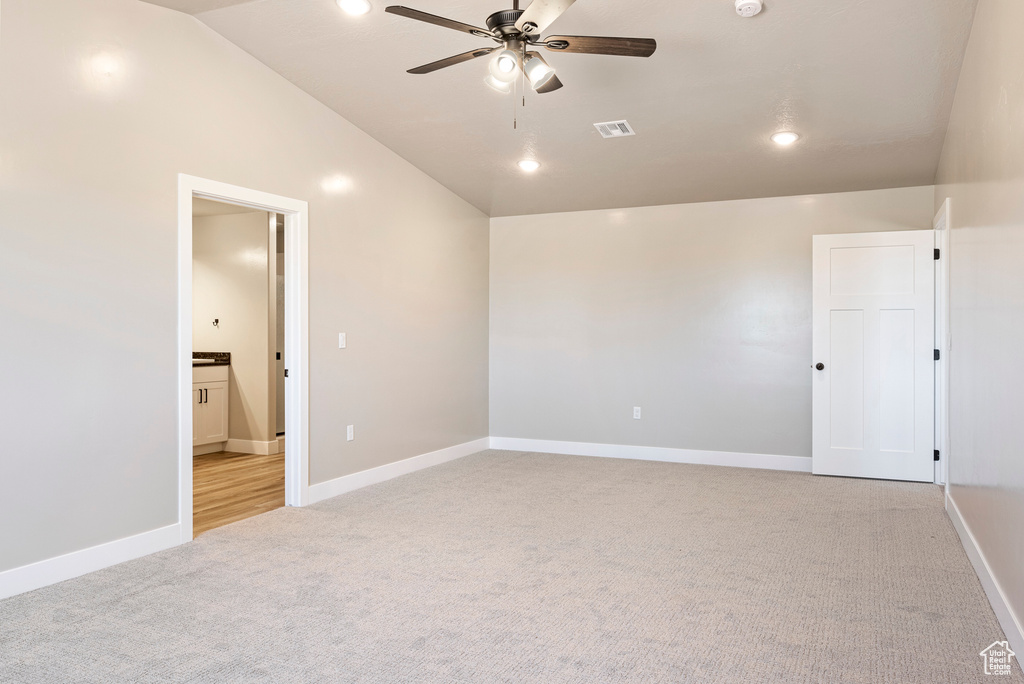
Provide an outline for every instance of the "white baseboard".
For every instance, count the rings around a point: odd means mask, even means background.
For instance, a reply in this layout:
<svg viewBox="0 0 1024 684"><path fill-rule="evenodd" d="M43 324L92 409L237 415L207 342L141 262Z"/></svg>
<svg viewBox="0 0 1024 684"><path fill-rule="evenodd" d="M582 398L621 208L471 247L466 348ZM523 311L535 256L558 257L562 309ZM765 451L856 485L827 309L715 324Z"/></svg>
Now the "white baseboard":
<svg viewBox="0 0 1024 684"><path fill-rule="evenodd" d="M27 565L0 572L0 599L5 598L70 579L120 563L164 550L180 544L180 525L176 523L171 525Z"/></svg>
<svg viewBox="0 0 1024 684"><path fill-rule="evenodd" d="M489 438L483 438L409 458L317 484L310 485L309 490L310 503L314 503L364 487L467 456L489 448Z"/></svg>
<svg viewBox="0 0 1024 684"><path fill-rule="evenodd" d="M1021 621L1012 609L998 581L993 574L984 554L950 494L947 490L946 497L946 510L960 538L961 542L990 602L998 621L1004 632L1012 650L1018 653L1024 653L1024 628Z"/></svg>
<svg viewBox="0 0 1024 684"><path fill-rule="evenodd" d="M218 443L213 443L193 447L193 456L197 456L224 451L225 444L223 441Z"/></svg>
<svg viewBox="0 0 1024 684"><path fill-rule="evenodd" d="M265 441L261 441L234 439L229 439L225 442L224 451L247 454L267 455L280 453L278 440Z"/></svg>
<svg viewBox="0 0 1024 684"><path fill-rule="evenodd" d="M712 465L810 472L810 458L788 456L708 451L495 437L491 436L413 457L308 487L311 504L348 492L470 455L490 448L497 449ZM172 547L180 543L180 524L172 525L0 573L0 599L39 588ZM245 440L230 440L222 448L232 451L261 448L263 452L251 451L247 453L271 453L271 446L279 442L253 442ZM1024 645L1011 642L1012 646L1024 652ZM1011 622L1015 620L1006 607Z"/></svg>
<svg viewBox="0 0 1024 684"><path fill-rule="evenodd" d="M725 466L803 472L811 472L811 461L809 457L695 450L670 448L542 440L500 437L490 437L490 448L495 449L558 454L657 461L663 462Z"/></svg>

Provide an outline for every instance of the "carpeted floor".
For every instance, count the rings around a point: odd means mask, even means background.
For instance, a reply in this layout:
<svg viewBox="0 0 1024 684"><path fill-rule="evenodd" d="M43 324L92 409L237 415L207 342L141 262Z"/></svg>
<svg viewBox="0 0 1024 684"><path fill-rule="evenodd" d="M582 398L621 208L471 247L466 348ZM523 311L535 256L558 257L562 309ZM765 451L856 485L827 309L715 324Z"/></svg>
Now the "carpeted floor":
<svg viewBox="0 0 1024 684"><path fill-rule="evenodd" d="M814 477L806 474L489 451L301 509L281 509L212 531L188 545L0 602L0 681L5 682L708 682L983 682L980 651L1003 635L942 506L941 489L929 485Z"/></svg>

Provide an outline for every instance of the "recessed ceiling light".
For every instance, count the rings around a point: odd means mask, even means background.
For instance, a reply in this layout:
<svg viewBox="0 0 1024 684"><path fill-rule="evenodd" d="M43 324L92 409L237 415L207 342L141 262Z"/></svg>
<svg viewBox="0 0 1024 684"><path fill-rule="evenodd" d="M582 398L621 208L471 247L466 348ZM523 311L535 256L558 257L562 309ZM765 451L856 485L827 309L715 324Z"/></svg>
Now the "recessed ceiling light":
<svg viewBox="0 0 1024 684"><path fill-rule="evenodd" d="M370 2L367 0L337 0L337 4L342 10L351 15L363 15L369 12L372 8Z"/></svg>
<svg viewBox="0 0 1024 684"><path fill-rule="evenodd" d="M534 160L530 160L522 160L518 162L518 166L525 172L534 172L540 168L540 163Z"/></svg>
<svg viewBox="0 0 1024 684"><path fill-rule="evenodd" d="M785 131L787 132L779 132L771 136L772 141L781 146L789 146L796 142L800 137L797 133Z"/></svg>

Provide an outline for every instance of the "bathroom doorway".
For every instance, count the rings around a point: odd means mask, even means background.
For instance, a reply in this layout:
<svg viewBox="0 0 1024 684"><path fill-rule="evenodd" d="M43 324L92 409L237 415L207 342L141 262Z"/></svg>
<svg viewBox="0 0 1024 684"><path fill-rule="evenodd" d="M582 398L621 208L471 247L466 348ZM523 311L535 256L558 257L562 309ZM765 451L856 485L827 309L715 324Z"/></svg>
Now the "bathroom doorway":
<svg viewBox="0 0 1024 684"><path fill-rule="evenodd" d="M283 239L278 240L278 231L283 231L283 215L196 197L192 199L193 249L193 535L285 506L283 376L278 374L283 360L283 275L277 272L283 261Z"/></svg>
<svg viewBox="0 0 1024 684"><path fill-rule="evenodd" d="M285 505L302 506L308 497L308 468L306 404L306 203L184 175L179 178L179 289L180 445L179 454L180 518L184 542L208 530Z"/></svg>

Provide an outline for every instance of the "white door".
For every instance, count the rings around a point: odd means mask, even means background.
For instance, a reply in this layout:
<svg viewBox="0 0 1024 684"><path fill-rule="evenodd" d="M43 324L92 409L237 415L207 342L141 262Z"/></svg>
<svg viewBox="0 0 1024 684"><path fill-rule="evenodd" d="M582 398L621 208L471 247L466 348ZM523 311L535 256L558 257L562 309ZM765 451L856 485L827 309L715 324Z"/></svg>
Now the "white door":
<svg viewBox="0 0 1024 684"><path fill-rule="evenodd" d="M831 235L813 237L813 312L812 471L816 474L931 482L934 476L934 234L933 230Z"/></svg>
<svg viewBox="0 0 1024 684"><path fill-rule="evenodd" d="M276 434L281 435L285 430L285 416L286 402L284 369L285 371L285 315L286 305L285 298L284 253L277 253L276 295L277 299L276 316L276 348L277 352L276 367Z"/></svg>

